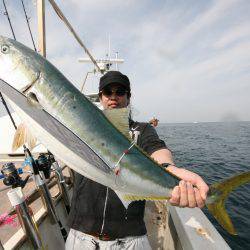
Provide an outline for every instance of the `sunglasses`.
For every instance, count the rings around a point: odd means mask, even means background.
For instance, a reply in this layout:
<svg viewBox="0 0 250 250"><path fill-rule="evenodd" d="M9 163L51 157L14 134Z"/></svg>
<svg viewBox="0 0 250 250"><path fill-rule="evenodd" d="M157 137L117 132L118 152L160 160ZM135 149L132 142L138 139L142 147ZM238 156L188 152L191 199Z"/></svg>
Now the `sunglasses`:
<svg viewBox="0 0 250 250"><path fill-rule="evenodd" d="M128 92L125 88L119 87L116 89L105 88L101 91L99 92L108 97L112 95L112 93L113 93L120 97L124 96L127 92L128 94Z"/></svg>

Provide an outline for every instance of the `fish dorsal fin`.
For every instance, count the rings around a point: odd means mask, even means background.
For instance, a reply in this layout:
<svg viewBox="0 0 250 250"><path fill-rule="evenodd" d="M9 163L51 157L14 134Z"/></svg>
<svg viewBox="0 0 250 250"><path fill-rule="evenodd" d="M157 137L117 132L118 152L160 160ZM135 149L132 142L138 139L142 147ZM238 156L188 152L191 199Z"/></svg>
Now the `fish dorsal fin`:
<svg viewBox="0 0 250 250"><path fill-rule="evenodd" d="M20 147L26 143L27 143L30 150L32 150L36 145L36 139L32 134L24 123L21 123L18 127L15 133L13 142L12 147L13 152L17 150Z"/></svg>
<svg viewBox="0 0 250 250"><path fill-rule="evenodd" d="M130 138L129 131L129 109L127 108L119 108L115 109L109 109L103 110L104 115L105 115L112 124L122 133L127 137Z"/></svg>

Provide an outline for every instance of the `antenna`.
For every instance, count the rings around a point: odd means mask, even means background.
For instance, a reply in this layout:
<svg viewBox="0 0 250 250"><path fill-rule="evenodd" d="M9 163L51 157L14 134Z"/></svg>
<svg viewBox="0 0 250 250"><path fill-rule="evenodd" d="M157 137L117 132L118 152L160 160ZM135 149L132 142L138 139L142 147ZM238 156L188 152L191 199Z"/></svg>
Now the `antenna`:
<svg viewBox="0 0 250 250"><path fill-rule="evenodd" d="M109 62L111 59L111 51L110 53L111 49L111 44L110 35L109 33L108 42L108 56ZM112 62L110 62L110 63L111 63ZM110 65L111 67L111 64Z"/></svg>
<svg viewBox="0 0 250 250"><path fill-rule="evenodd" d="M118 59L118 52L114 53L117 55L115 57L117 61ZM116 61L116 70L118 70L118 63Z"/></svg>

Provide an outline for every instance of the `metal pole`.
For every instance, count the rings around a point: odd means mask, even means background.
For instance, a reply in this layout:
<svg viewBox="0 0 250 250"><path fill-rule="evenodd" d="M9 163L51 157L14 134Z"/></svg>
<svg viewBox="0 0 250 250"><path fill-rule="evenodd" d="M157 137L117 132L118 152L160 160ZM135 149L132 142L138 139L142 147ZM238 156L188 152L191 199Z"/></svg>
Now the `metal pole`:
<svg viewBox="0 0 250 250"><path fill-rule="evenodd" d="M46 38L45 21L45 1L43 0L37 0L37 5L38 23L38 51L42 56L46 57Z"/></svg>
<svg viewBox="0 0 250 250"><path fill-rule="evenodd" d="M59 165L57 161L54 161L52 164L53 167L55 171L57 178L58 185L60 192L61 193L63 202L66 210L69 215L70 209L70 200L67 187L65 181L62 171L62 169Z"/></svg>
<svg viewBox="0 0 250 250"><path fill-rule="evenodd" d="M41 195L42 201L45 207L51 222L53 224L57 223L59 225L61 233L63 237L64 241L66 241L67 237L67 232L65 228L63 226L58 216L50 193L46 183L45 182L41 177L39 173L39 169L37 164L35 160L33 158L28 148L25 148L25 156L31 160L31 163L34 175L34 179L38 190Z"/></svg>
<svg viewBox="0 0 250 250"><path fill-rule="evenodd" d="M14 188L7 193L9 199L12 205L15 209L19 219L21 225L26 235L30 240L35 250L36 249L41 249L43 245L42 244L41 238L37 227L34 221L29 212L29 209L26 203L21 187L16 187L18 188Z"/></svg>

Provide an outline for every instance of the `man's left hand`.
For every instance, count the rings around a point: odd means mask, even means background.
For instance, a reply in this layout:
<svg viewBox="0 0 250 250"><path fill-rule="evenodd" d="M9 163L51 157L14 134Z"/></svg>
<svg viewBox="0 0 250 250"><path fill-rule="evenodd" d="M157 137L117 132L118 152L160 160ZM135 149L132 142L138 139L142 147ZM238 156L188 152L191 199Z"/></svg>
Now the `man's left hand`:
<svg viewBox="0 0 250 250"><path fill-rule="evenodd" d="M202 208L205 204L205 202L209 188L208 186L201 177L197 174L185 169L174 167L176 166L170 166L166 168L170 172L181 179L178 186L174 187L173 191L172 192L171 199L169 200L172 205L183 207L191 207L189 208L197 207Z"/></svg>

